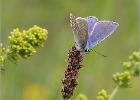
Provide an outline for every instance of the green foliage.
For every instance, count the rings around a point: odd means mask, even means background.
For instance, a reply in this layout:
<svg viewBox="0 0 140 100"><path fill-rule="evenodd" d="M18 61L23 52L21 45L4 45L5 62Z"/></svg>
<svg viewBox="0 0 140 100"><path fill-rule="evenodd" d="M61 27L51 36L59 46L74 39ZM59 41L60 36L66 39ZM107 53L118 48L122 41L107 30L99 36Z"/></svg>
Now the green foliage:
<svg viewBox="0 0 140 100"><path fill-rule="evenodd" d="M88 98L83 94L79 94L76 99L77 100L88 100Z"/></svg>
<svg viewBox="0 0 140 100"><path fill-rule="evenodd" d="M123 65L122 65L124 69L123 72L117 72L115 75L114 73L112 78L113 80L116 84L116 86L110 95L106 93L108 92L107 91L103 89L102 90L98 92L97 99L98 100L112 100L116 94L119 88L129 88L131 86L132 82L132 78L140 76L139 75L139 69L140 65L139 67L140 61L140 56L139 52L133 52L132 55L129 56L129 61L125 62L123 62ZM81 100L80 98L79 100ZM84 100L83 98L82 100Z"/></svg>
<svg viewBox="0 0 140 100"><path fill-rule="evenodd" d="M9 35L10 47L11 52L12 56L14 53L14 57L16 54L16 57L21 58L19 57L23 58L27 58L35 54L36 53L36 49L43 46L43 45L47 38L48 31L45 29L43 29L35 25L36 26L34 26L28 30L27 31L25 30L22 32L19 31L19 29L14 29L13 32L12 31L10 37Z"/></svg>
<svg viewBox="0 0 140 100"><path fill-rule="evenodd" d="M117 73L113 75L113 79L116 84L120 87L124 87L125 88L130 87L131 83L130 82L132 78L130 72L126 71L121 73L117 72Z"/></svg>
<svg viewBox="0 0 140 100"><path fill-rule="evenodd" d="M7 59L7 54L9 53L9 49L2 46L4 45L1 43L0 44L0 65L3 66L5 62L6 57Z"/></svg>
<svg viewBox="0 0 140 100"><path fill-rule="evenodd" d="M124 87L125 88L130 87L132 78L133 77L139 76L139 67L140 61L139 63L140 59L140 55L139 52L133 52L132 55L129 56L129 61L125 62L124 61L122 65L124 69L124 71L120 73L118 71L117 73L113 75L113 79L116 84L120 87Z"/></svg>
<svg viewBox="0 0 140 100"><path fill-rule="evenodd" d="M10 44L10 48L12 56L14 53L14 57L16 53L16 57L20 58L19 57L19 56L23 58L27 58L35 54L36 52L36 50L25 38L27 34L24 32L20 32L19 29L14 29L12 33L11 31L11 36L9 36Z"/></svg>
<svg viewBox="0 0 140 100"><path fill-rule="evenodd" d="M26 34L24 38L24 40L31 44L34 48L43 47L43 45L47 38L48 31L45 29L43 29L35 25L33 27L26 31L23 32Z"/></svg>
<svg viewBox="0 0 140 100"><path fill-rule="evenodd" d="M97 99L98 100L108 100L109 99L109 95L107 94L106 90L102 89L102 90L98 92Z"/></svg>
<svg viewBox="0 0 140 100"><path fill-rule="evenodd" d="M140 60L140 56L139 52L134 51L132 54L132 55L129 56L129 60L133 62L139 62Z"/></svg>
<svg viewBox="0 0 140 100"><path fill-rule="evenodd" d="M129 61L123 63L123 67L125 71L126 70L129 71L132 75L133 76L139 76L139 70L140 66L139 68L140 62L140 56L139 52L133 52L132 55L129 56Z"/></svg>
<svg viewBox="0 0 140 100"><path fill-rule="evenodd" d="M9 41L9 43L8 48L6 48L2 47L2 43L0 47L1 48L0 51L0 64L4 64L4 63L7 58L7 60L9 59L15 61L15 62L22 58L26 59L32 56L37 53L37 48L43 47L44 43L47 39L48 31L45 29L39 27L35 25L34 26L26 31L27 30L22 31L22 32L17 28L12 31L10 36L8 37Z"/></svg>

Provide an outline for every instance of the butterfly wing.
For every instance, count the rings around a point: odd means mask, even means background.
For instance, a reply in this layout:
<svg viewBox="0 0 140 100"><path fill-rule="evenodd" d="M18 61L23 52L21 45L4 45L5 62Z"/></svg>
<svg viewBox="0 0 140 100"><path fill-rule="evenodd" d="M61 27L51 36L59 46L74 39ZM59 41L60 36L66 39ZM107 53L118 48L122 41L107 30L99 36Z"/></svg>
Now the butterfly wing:
<svg viewBox="0 0 140 100"><path fill-rule="evenodd" d="M118 23L110 21L98 21L100 22L96 22L90 35L90 37L89 37L87 42L89 43L87 43L88 49L89 49L95 46L101 42L109 36L116 30L119 25Z"/></svg>
<svg viewBox="0 0 140 100"><path fill-rule="evenodd" d="M87 16L88 29L88 36L89 38L92 34L93 28L95 24L98 20L97 18L93 16L89 16L88 18Z"/></svg>
<svg viewBox="0 0 140 100"><path fill-rule="evenodd" d="M73 30L75 40L77 48L80 49L84 49L86 47L87 43L88 30L87 19L79 17L77 19L74 15L70 14L70 24Z"/></svg>
<svg viewBox="0 0 140 100"><path fill-rule="evenodd" d="M80 45L81 43L82 45L81 44L82 48L85 48L87 44L88 32L88 30L87 19L79 17L77 18L76 19L76 23L77 21L80 31L80 35L79 33L78 37L80 41Z"/></svg>

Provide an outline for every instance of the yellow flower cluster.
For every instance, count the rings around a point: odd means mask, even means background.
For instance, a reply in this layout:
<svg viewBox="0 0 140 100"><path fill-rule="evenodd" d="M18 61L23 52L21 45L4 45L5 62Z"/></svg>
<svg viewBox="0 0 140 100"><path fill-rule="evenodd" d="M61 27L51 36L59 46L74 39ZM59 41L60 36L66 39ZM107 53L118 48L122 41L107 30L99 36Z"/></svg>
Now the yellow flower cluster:
<svg viewBox="0 0 140 100"><path fill-rule="evenodd" d="M139 68L140 64L140 56L139 52L133 52L132 55L129 56L129 61L123 63L123 67L124 69L129 71L133 76L139 76L139 70L140 66Z"/></svg>
<svg viewBox="0 0 140 100"><path fill-rule="evenodd" d="M139 52L134 51L132 54L132 55L129 56L129 60L132 61L139 62L140 60L140 56Z"/></svg>
<svg viewBox="0 0 140 100"><path fill-rule="evenodd" d="M120 73L118 71L117 73L113 75L113 79L116 84L120 87L124 87L125 88L130 87L131 83L130 82L132 79L132 77L139 76L139 70L140 66L139 68L140 61L139 63L140 59L140 56L139 52L133 52L132 55L129 56L129 61L125 62L123 62L123 65L122 65L124 69L124 71Z"/></svg>
<svg viewBox="0 0 140 100"><path fill-rule="evenodd" d="M98 100L108 100L109 98L109 96L108 96L106 91L103 89L102 90L98 92L97 99Z"/></svg>
<svg viewBox="0 0 140 100"><path fill-rule="evenodd" d="M88 98L83 94L79 94L76 99L77 100L88 100Z"/></svg>
<svg viewBox="0 0 140 100"><path fill-rule="evenodd" d="M20 58L20 57L23 58L27 58L35 54L36 53L36 49L43 46L44 43L47 38L48 31L45 29L43 29L35 25L34 26L26 31L25 29L22 33L18 28L13 30L13 33L12 31L10 37L9 35L10 46L11 54L13 55L13 59L16 60Z"/></svg>
<svg viewBox="0 0 140 100"><path fill-rule="evenodd" d="M2 43L0 43L0 64L2 67L5 62L6 57L7 59L7 54L9 53L9 49L5 48L4 48Z"/></svg>
<svg viewBox="0 0 140 100"><path fill-rule="evenodd" d="M24 31L25 35L26 33L25 40L29 43L34 47L43 47L43 44L44 42L47 38L48 31L45 29L43 29L35 25L35 26L26 31Z"/></svg>
<svg viewBox="0 0 140 100"><path fill-rule="evenodd" d="M132 78L130 72L126 71L125 71L121 73L117 72L117 73L113 75L113 79L116 84L120 87L124 87L125 88L130 87L131 83L130 82Z"/></svg>

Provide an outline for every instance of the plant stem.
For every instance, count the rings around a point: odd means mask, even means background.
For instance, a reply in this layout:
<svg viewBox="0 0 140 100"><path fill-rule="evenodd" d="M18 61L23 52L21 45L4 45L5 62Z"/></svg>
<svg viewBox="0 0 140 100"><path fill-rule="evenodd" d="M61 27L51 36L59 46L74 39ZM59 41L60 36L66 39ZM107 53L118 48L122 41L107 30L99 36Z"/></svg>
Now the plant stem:
<svg viewBox="0 0 140 100"><path fill-rule="evenodd" d="M2 100L2 71L1 73L2 70L0 68L0 100ZM0 65L0 67L1 67L1 66Z"/></svg>
<svg viewBox="0 0 140 100"><path fill-rule="evenodd" d="M109 98L109 100L113 100L113 99L117 92L118 92L119 86L116 86L111 94Z"/></svg>
<svg viewBox="0 0 140 100"><path fill-rule="evenodd" d="M65 72L64 79L62 81L62 86L61 90L62 96L64 100L68 100L72 95L73 97L74 91L75 90L77 85L78 85L78 80L77 80L80 70L83 66L83 63L82 65L84 55L79 51L77 50L75 46L73 46L69 51L68 55L68 59L67 62L68 62L66 71Z"/></svg>

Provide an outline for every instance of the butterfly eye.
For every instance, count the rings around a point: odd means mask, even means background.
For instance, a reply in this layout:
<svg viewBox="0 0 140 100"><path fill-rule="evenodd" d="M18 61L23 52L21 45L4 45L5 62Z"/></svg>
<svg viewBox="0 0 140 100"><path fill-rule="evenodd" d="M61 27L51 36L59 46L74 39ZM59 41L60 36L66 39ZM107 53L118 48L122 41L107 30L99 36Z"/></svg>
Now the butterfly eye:
<svg viewBox="0 0 140 100"><path fill-rule="evenodd" d="M75 41L75 46L78 47L79 46Z"/></svg>
<svg viewBox="0 0 140 100"><path fill-rule="evenodd" d="M89 50L87 49L85 49L85 52L89 52Z"/></svg>

